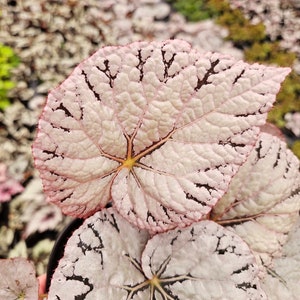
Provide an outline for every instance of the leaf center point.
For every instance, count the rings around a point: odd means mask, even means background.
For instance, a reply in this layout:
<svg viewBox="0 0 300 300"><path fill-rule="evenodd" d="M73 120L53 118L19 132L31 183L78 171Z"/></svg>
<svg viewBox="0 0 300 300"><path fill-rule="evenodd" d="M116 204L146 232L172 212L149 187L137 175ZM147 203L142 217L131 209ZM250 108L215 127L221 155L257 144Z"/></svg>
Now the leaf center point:
<svg viewBox="0 0 300 300"><path fill-rule="evenodd" d="M150 284L153 286L158 288L159 286L160 288L160 281L158 277L156 276L155 276L150 280Z"/></svg>
<svg viewBox="0 0 300 300"><path fill-rule="evenodd" d="M134 158L129 157L129 159L128 157L125 161L124 159L123 166L123 167L127 167L128 169L132 169L132 168L134 165L136 161Z"/></svg>

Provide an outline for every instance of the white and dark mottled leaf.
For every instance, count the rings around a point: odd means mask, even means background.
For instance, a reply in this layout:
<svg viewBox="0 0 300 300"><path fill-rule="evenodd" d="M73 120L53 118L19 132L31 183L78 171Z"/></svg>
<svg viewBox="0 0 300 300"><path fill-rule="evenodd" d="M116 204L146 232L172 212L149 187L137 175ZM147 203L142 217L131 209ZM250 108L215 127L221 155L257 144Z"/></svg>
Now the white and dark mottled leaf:
<svg viewBox="0 0 300 300"><path fill-rule="evenodd" d="M58 300L79 299L93 300L102 299L126 299L127 291L119 287L125 285L132 286L145 280L144 276L139 269L140 261L142 252L148 239L148 232L144 230L140 230L136 229L111 208L97 213L85 220L82 226L73 233L66 246L64 256L61 260L52 278L48 299Z"/></svg>
<svg viewBox="0 0 300 300"><path fill-rule="evenodd" d="M267 294L270 300L283 300L281 299L297 300L299 299L300 291L299 279L300 277L300 251L299 253L300 245L300 218L298 218L298 221L293 229L289 234L288 239L282 250L283 254L282 257L276 258L274 259L274 263L272 267L268 269L268 273L262 282L262 287Z"/></svg>
<svg viewBox="0 0 300 300"><path fill-rule="evenodd" d="M254 257L246 243L238 236L212 221L202 221L186 228L168 231L150 238L146 231L140 230L134 227L119 215L112 207L101 211L88 218L80 228L76 231L67 243L64 256L61 260L53 276L49 293L49 300L67 299L103 300L110 299L127 300L131 299L148 300L170 300L217 299L224 298L228 299L251 300L266 299L264 293L260 287L257 274L259 270Z"/></svg>
<svg viewBox="0 0 300 300"><path fill-rule="evenodd" d="M61 85L50 93L38 126L39 130L33 148L36 166L40 173L48 199L61 207L64 213L80 217L86 217L101 209L112 199L117 210L132 223L156 233L179 226L185 226L199 220L210 211L227 189L230 181L253 147L258 133L258 126L262 125L284 78L289 72L288 68L268 67L256 64L251 65L217 53L200 54L181 39L161 42L139 42L120 47L105 47L80 64Z"/></svg>
<svg viewBox="0 0 300 300"><path fill-rule="evenodd" d="M143 269L148 279L152 278L157 279L158 284L153 292L155 296L151 299L189 300L208 299L257 299L266 299L265 295L260 286L258 278L258 267L254 257L248 246L240 237L214 222L210 221L201 221L183 229L179 229L156 235L149 241L143 253L142 262Z"/></svg>
<svg viewBox="0 0 300 300"><path fill-rule="evenodd" d="M38 281L36 277L35 269L33 264L24 258L18 258L4 259L0 259L0 299L6 300L27 299L34 300L38 300Z"/></svg>
<svg viewBox="0 0 300 300"><path fill-rule="evenodd" d="M231 226L237 234L243 238L258 255L258 260L265 266L270 268L273 257L277 257L281 255L281 249L286 240L288 232L292 229L299 215L300 203L300 182L299 161L295 155L288 149L286 143L279 138L266 133L261 133L255 147L246 162L240 169L230 184L228 191L213 209L211 214L212 219L225 226Z"/></svg>

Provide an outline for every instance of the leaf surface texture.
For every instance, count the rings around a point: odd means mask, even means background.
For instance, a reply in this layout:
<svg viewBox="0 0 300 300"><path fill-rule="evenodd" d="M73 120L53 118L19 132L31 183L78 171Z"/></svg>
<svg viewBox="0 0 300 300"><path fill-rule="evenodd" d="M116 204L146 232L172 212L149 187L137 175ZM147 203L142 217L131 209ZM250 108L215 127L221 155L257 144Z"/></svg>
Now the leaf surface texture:
<svg viewBox="0 0 300 300"><path fill-rule="evenodd" d="M105 47L80 64L69 77L56 89L51 92L39 123L39 131L33 147L36 167L40 172L48 199L61 207L64 213L79 217L86 217L101 209L112 200L118 212L137 226L156 232L164 231L179 226L186 226L208 214L227 189L230 181L251 150L259 130L256 126L262 125L280 87L290 69L269 67L256 64L251 65L220 54L213 53L201 54L191 48L188 43L178 40L171 40L162 42L139 42L120 47Z"/></svg>
<svg viewBox="0 0 300 300"><path fill-rule="evenodd" d="M87 299L100 300L104 299L179 300L219 299L226 295L226 299L267 299L260 286L257 274L259 270L254 257L246 243L238 236L212 221L201 221L183 229L178 229L156 235L150 238L145 230L140 230L134 227L118 214L112 207L101 211L88 218L69 240L65 249L65 253L58 266L52 278L48 299Z"/></svg>

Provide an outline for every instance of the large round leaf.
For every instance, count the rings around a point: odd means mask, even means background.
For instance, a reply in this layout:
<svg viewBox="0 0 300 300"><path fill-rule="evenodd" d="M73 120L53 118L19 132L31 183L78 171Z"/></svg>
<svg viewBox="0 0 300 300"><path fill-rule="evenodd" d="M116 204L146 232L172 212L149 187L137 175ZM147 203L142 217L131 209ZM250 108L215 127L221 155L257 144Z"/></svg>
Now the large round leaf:
<svg viewBox="0 0 300 300"><path fill-rule="evenodd" d="M162 42L140 42L121 47L105 47L80 64L61 85L50 93L38 126L39 131L33 147L36 168L39 169L47 198L61 207L64 213L80 217L86 217L103 208L112 199L118 211L136 225L154 232L187 225L202 218L226 191L231 178L248 155L255 141L258 130L255 126L262 125L279 89L280 84L290 69L266 67L258 64L251 65L220 54L201 54L192 49L188 43L178 40Z"/></svg>
<svg viewBox="0 0 300 300"><path fill-rule="evenodd" d="M246 162L240 169L232 181L227 192L224 196L212 210L211 218L224 226L229 226L233 228L235 232L245 240L256 253L259 261L266 267L270 267L272 262L272 257L279 257L281 254L281 249L287 238L287 233L291 230L299 216L300 202L300 182L299 161L295 155L288 149L286 143L279 138L266 133L261 133L255 147Z"/></svg>
<svg viewBox="0 0 300 300"><path fill-rule="evenodd" d="M49 300L67 299L105 300L110 299L127 300L131 299L150 300L187 300L228 299L251 300L266 299L258 280L258 267L255 262L255 258L244 241L238 236L212 221L203 221L183 229L179 229L156 235L148 240L148 235L146 231L141 231L133 227L111 208L97 213L93 216L88 218L80 228L74 232L67 244L64 256L54 274L49 293Z"/></svg>

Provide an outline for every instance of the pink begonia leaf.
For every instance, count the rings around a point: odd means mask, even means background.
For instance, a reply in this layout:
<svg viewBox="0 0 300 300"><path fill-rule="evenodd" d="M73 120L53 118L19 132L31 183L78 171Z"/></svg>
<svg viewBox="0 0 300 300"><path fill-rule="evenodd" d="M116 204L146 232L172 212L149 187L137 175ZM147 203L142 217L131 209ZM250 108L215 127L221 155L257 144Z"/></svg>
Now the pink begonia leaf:
<svg viewBox="0 0 300 300"><path fill-rule="evenodd" d="M286 142L286 138L282 131L275 125L271 123L267 122L262 126L260 126L260 131L278 137L281 141Z"/></svg>
<svg viewBox="0 0 300 300"><path fill-rule="evenodd" d="M168 300L189 299L226 299L266 299L265 293L261 289L257 275L259 270L254 257L248 246L240 237L214 222L210 221L201 221L183 229L178 229L159 234L149 239L147 232L134 227L111 208L97 213L86 220L68 241L64 256L60 261L52 279L48 299L128 299L141 299L145 300L162 299Z"/></svg>
<svg viewBox="0 0 300 300"><path fill-rule="evenodd" d="M11 259L0 259L0 299L10 300L23 299L38 300L38 281L36 277L34 265L30 262L23 258L13 258Z"/></svg>
<svg viewBox="0 0 300 300"><path fill-rule="evenodd" d="M0 163L0 203L2 202L6 202L10 201L12 196L16 194L21 193L24 189L24 187L16 180L10 177L7 171L7 167L4 163Z"/></svg>
<svg viewBox="0 0 300 300"><path fill-rule="evenodd" d="M282 141L278 138L267 133L261 133L255 147L248 158L246 162L239 170L230 184L228 192L224 196L212 210L211 218L224 226L231 226L237 234L245 240L256 254L264 266L269 267L272 265L272 258L280 256L282 247L286 240L287 234L293 227L299 215L300 203L300 182L299 161L295 155L288 149L286 143Z"/></svg>
<svg viewBox="0 0 300 300"><path fill-rule="evenodd" d="M137 42L121 47L105 47L80 64L61 85L50 93L39 123L39 131L33 147L36 168L39 169L47 198L61 207L64 213L79 217L86 217L101 209L112 200L117 210L135 225L157 232L180 226L186 226L206 215L225 192L231 179L252 149L258 133L258 126L263 124L282 82L291 69L270 67L255 64L251 65L217 53L200 54L181 39L161 42Z"/></svg>
<svg viewBox="0 0 300 300"><path fill-rule="evenodd" d="M57 207L53 205L46 205L48 206L36 207L39 209L32 211L32 217L27 223L25 229L23 233L23 238L26 238L25 239L30 235L36 232L42 233L48 230L52 230L56 228L58 224L62 221L62 216L61 212L58 207Z"/></svg>
<svg viewBox="0 0 300 300"><path fill-rule="evenodd" d="M24 188L18 181L11 178L9 178L3 182L0 182L0 203L3 202L7 202L11 200L12 196L22 192L24 189Z"/></svg>

